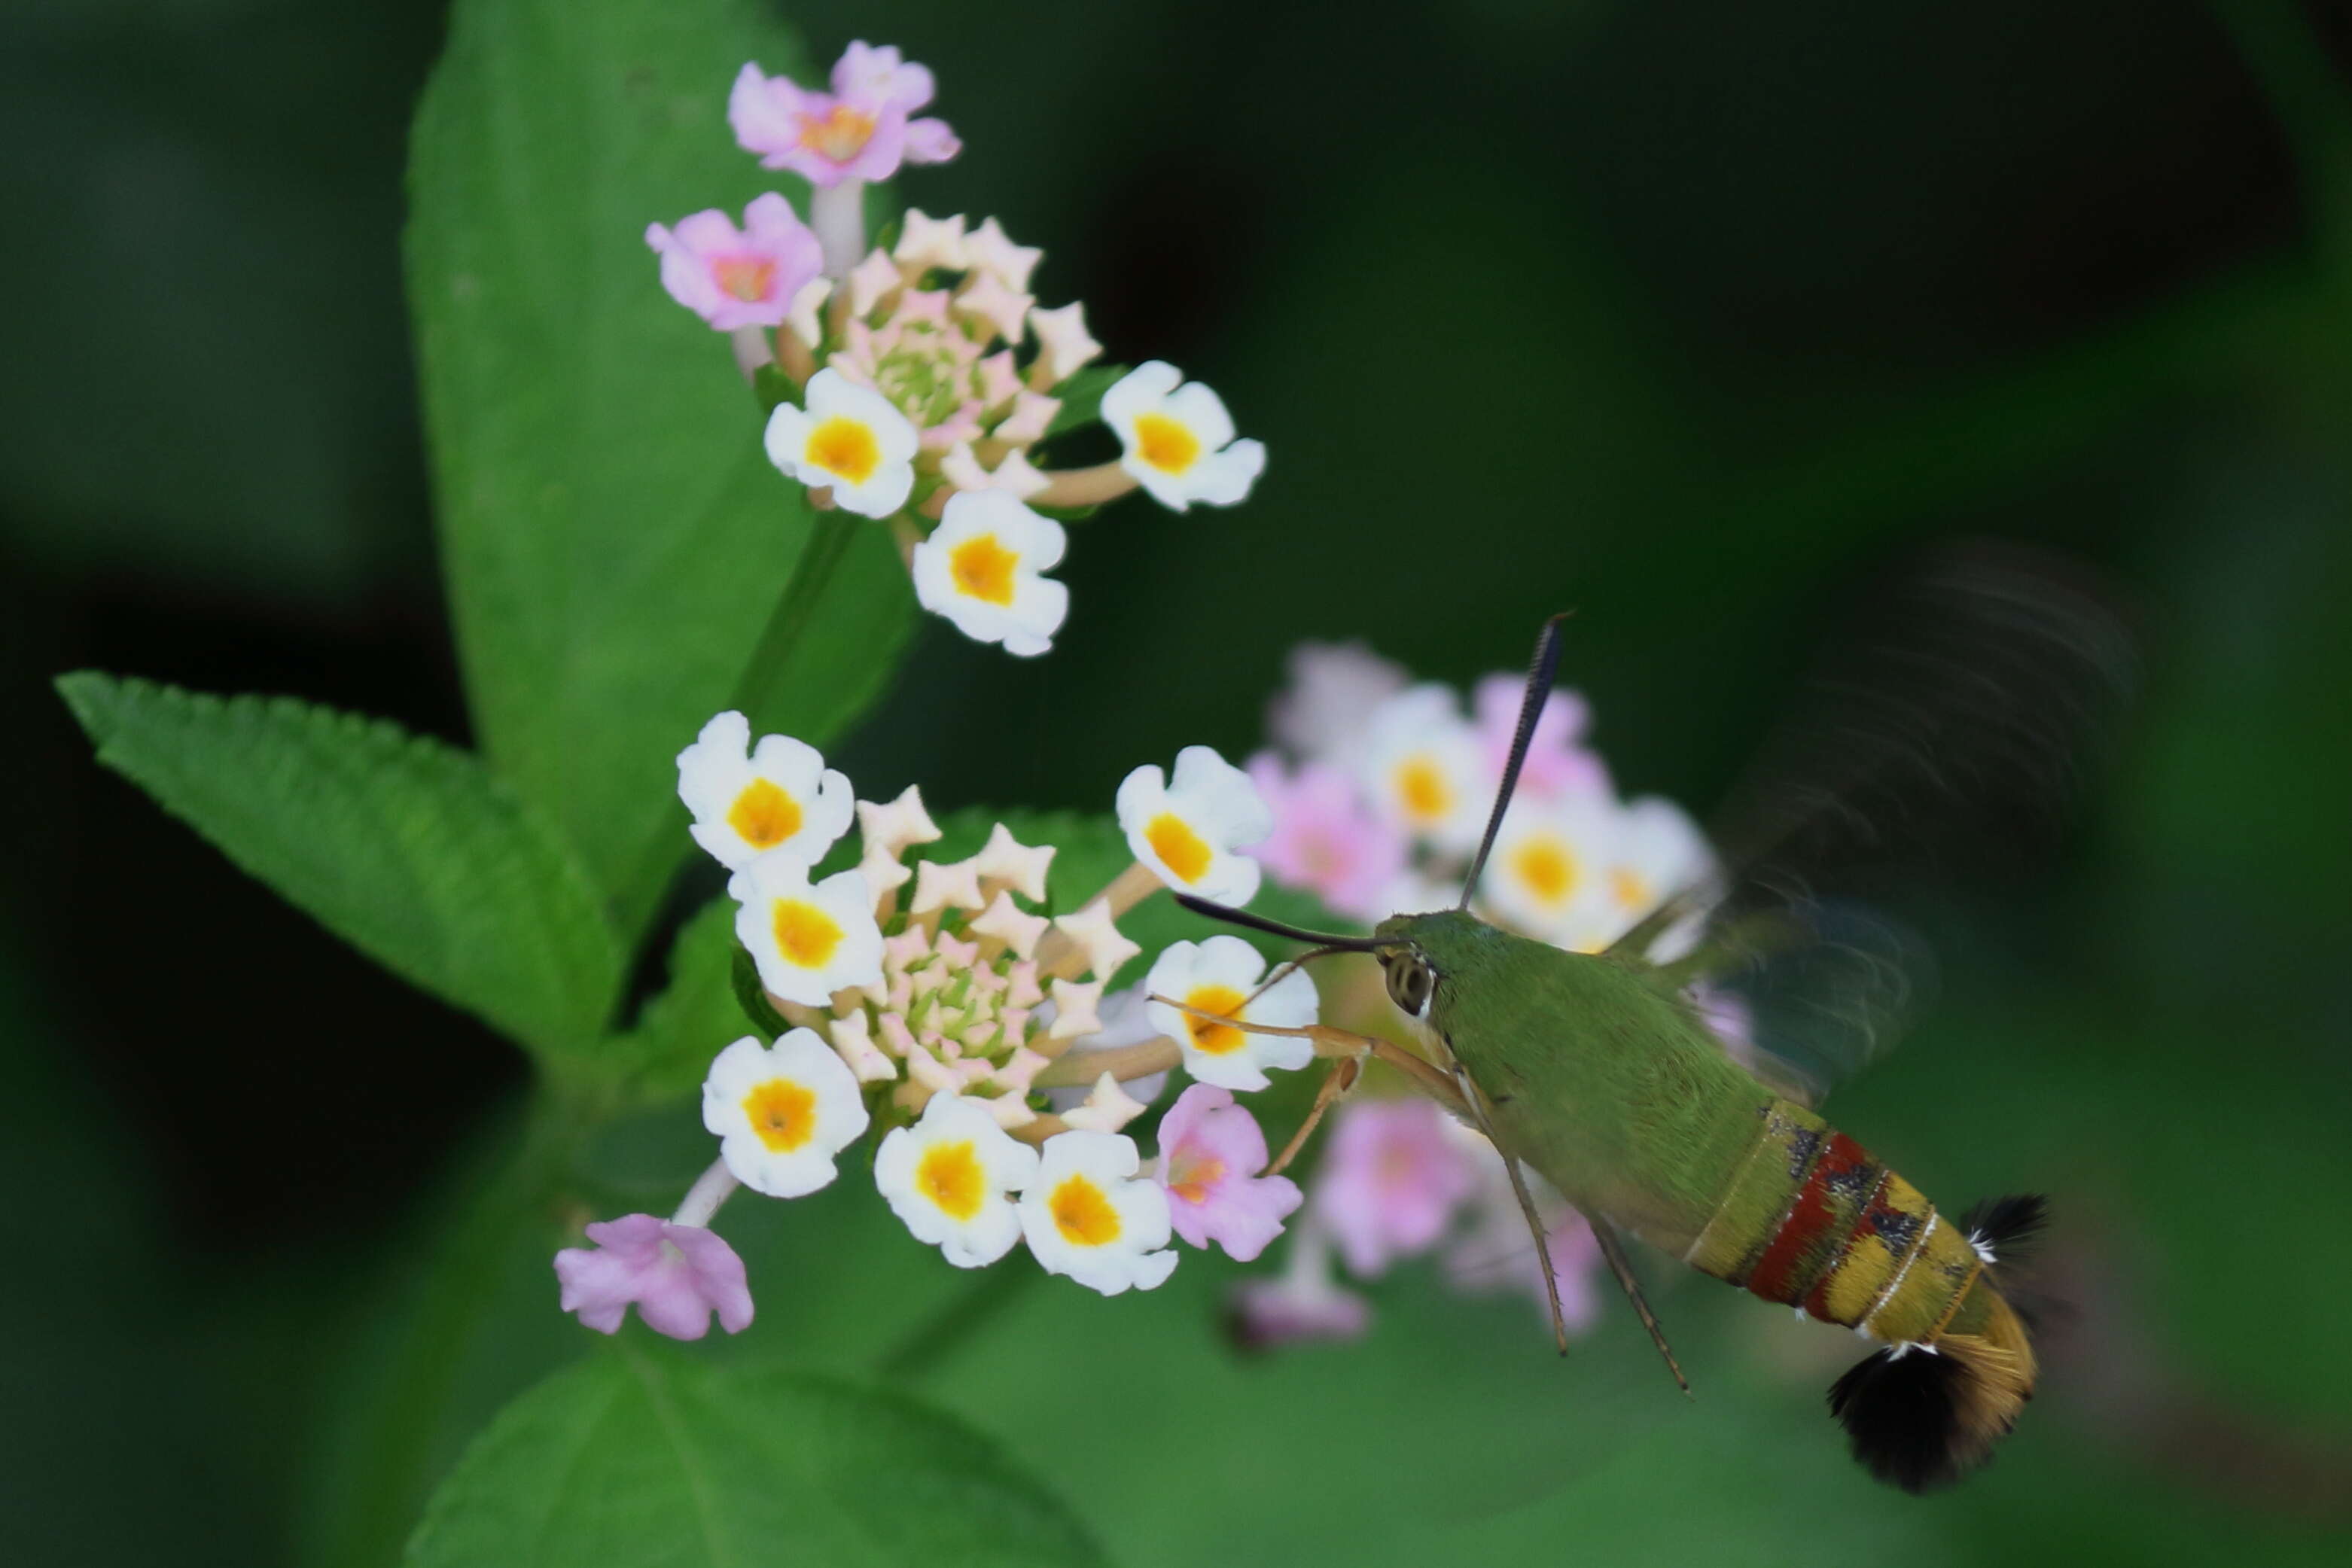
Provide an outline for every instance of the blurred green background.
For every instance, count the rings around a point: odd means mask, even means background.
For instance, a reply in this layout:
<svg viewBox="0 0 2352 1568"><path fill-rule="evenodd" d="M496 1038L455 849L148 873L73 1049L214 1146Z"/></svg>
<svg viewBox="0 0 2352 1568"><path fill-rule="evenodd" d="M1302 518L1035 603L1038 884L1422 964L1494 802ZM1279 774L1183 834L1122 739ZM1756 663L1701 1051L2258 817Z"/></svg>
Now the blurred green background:
<svg viewBox="0 0 2352 1568"><path fill-rule="evenodd" d="M1149 1299L954 1280L845 1190L730 1221L761 1291L758 1329L708 1351L887 1376L990 1431L1076 1508L1118 1562L2066 1562L2343 1561L2352 1490L2347 997L2341 977L2352 831L2352 12L2278 1L2082 0L1906 9L1846 3L856 5L793 7L817 59L854 36L897 42L937 69L965 159L902 182L913 205L987 214L1045 250L1042 298L1080 298L1115 358L1166 357L1215 385L1272 463L1247 506L1175 517L1131 502L1077 531L1071 622L1050 659L1016 663L929 625L895 694L837 758L866 793L1100 810L1127 768L1198 740L1245 754L1295 640L1358 636L1436 679L1514 666L1542 614L1579 608L1565 664L1623 785L1704 806L1730 777L1853 586L1908 543L1968 532L2057 546L2105 570L2147 633L2146 693L2058 858L1953 873L1920 909L1939 943L1940 996L1906 1049L1832 1103L1832 1114L1948 1204L2012 1188L2058 1195L2054 1270L2077 1310L2052 1336L2043 1396L1994 1468L1926 1502L1879 1490L1849 1463L1819 1401L1850 1347L1701 1284L1663 1302L1700 1399L1678 1403L1620 1311L1564 1370L1524 1301L1462 1301L1411 1269L1374 1288L1384 1313L1368 1344L1241 1362L1216 1332L1224 1268L1200 1256ZM408 1311L423 1239L512 1131L522 1066L504 1045L341 947L95 765L47 681L86 664L219 690L280 690L467 738L435 565L397 260L404 134L444 19L392 0L20 0L0 21L0 283L13 306L0 397L0 681L11 726L0 921L0 1169L8 1185L0 1326L0 1541L28 1563L385 1562L411 1495L510 1394L583 1348L536 1253L488 1259L462 1322ZM701 1147L689 1113L615 1134L612 1164L663 1191ZM423 1334L442 1384L385 1389ZM405 1397L424 1414L388 1437L367 1414Z"/></svg>

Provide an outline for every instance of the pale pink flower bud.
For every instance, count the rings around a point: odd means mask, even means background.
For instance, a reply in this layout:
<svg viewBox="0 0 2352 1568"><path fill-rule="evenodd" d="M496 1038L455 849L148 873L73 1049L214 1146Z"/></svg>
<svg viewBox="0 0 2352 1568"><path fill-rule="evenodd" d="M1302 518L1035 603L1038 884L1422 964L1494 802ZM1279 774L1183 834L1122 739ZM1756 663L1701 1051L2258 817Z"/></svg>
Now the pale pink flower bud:
<svg viewBox="0 0 2352 1568"><path fill-rule="evenodd" d="M1427 1250L1440 1240L1461 1202L1477 1190L1479 1174L1468 1155L1446 1132L1444 1113L1431 1101L1417 1099L1350 1102L1335 1113L1329 1146L1318 1168L1313 1199L1317 1217L1330 1231L1349 1270L1361 1278L1380 1274L1395 1260Z"/></svg>
<svg viewBox="0 0 2352 1568"><path fill-rule="evenodd" d="M1517 788L1522 796L1538 799L1570 793L1606 794L1612 787L1609 772L1599 755L1582 744L1590 718L1589 704L1576 692L1555 690L1548 695L1525 758ZM1525 676L1497 673L1481 679L1475 690L1475 727L1490 775L1498 781L1512 745L1525 686Z"/></svg>
<svg viewBox="0 0 2352 1568"><path fill-rule="evenodd" d="M1312 1215L1295 1230L1283 1272L1279 1276L1242 1281L1232 1296L1230 1325L1234 1338L1244 1350L1265 1350L1297 1342L1360 1338L1370 1325L1370 1306L1363 1298L1338 1283L1330 1268L1330 1239Z"/></svg>
<svg viewBox="0 0 2352 1568"><path fill-rule="evenodd" d="M1198 1082L1181 1094L1160 1124L1160 1180L1170 1195L1171 1222L1177 1235L1194 1247L1205 1249L1213 1240L1237 1260L1253 1261L1282 1230L1284 1222L1304 1201L1298 1186L1285 1176L1259 1176L1268 1161L1267 1141L1250 1112L1235 1103L1231 1091Z"/></svg>
<svg viewBox="0 0 2352 1568"><path fill-rule="evenodd" d="M656 224L648 226L645 238L661 258L661 280L671 296L719 329L781 326L790 318L796 295L820 273L821 257L818 241L781 195L767 193L754 199L745 210L745 225L740 231L724 212L714 209L691 214L671 229Z"/></svg>
<svg viewBox="0 0 2352 1568"><path fill-rule="evenodd" d="M1391 912L1385 895L1406 867L1410 846L1403 832L1369 810L1348 772L1328 764L1311 761L1291 773L1273 753L1260 753L1249 760L1246 770L1274 815L1275 831L1253 852L1279 883L1313 892L1334 913L1371 923Z"/></svg>
<svg viewBox="0 0 2352 1568"><path fill-rule="evenodd" d="M960 152L960 143L946 123L935 119L910 120L911 111L929 102L935 87L928 68L902 60L897 48L856 43L833 68L830 93L803 88L782 77L768 78L752 62L742 68L729 99L729 119L741 146L760 156L764 168L789 169L826 190L850 180L873 181L890 178L902 164L947 162Z"/></svg>
<svg viewBox="0 0 2352 1568"><path fill-rule="evenodd" d="M712 1312L729 1333L740 1333L753 1321L753 1305L743 1264L728 1242L704 1227L671 1223L642 1212L585 1227L592 1249L565 1249L555 1255L554 1267L562 1288L561 1309L577 1313L584 1325L608 1334L615 1333L631 1304L648 1326L675 1340L697 1340L706 1334Z"/></svg>

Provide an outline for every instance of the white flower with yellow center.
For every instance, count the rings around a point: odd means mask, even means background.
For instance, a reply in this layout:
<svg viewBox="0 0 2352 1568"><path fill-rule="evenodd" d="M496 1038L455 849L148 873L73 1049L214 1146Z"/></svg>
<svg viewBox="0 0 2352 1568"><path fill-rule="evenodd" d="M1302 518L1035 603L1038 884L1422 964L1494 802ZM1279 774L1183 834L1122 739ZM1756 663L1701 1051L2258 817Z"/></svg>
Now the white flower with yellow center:
<svg viewBox="0 0 2352 1568"><path fill-rule="evenodd" d="M804 409L781 402L772 413L764 436L768 457L781 471L814 489L829 489L835 506L868 517L887 517L905 504L913 484L919 434L904 414L881 393L851 382L835 370L818 371L806 384Z"/></svg>
<svg viewBox="0 0 2352 1568"><path fill-rule="evenodd" d="M1594 949L1607 941L1610 906L1610 859L1617 818L1611 801L1573 797L1549 802L1518 801L1506 813L1481 879L1480 894L1503 924L1527 936L1578 950Z"/></svg>
<svg viewBox="0 0 2352 1568"><path fill-rule="evenodd" d="M852 786L841 772L825 768L820 753L799 740L781 735L763 736L752 749L747 718L737 711L718 714L677 758L679 796L695 819L690 831L696 841L730 870L740 870L759 855L777 850L813 864L848 830L856 809Z"/></svg>
<svg viewBox="0 0 2352 1568"><path fill-rule="evenodd" d="M1704 881L1714 870L1714 856L1705 835L1683 809L1664 798L1646 797L1627 803L1615 816L1600 873L1607 910L1601 919L1607 939L1613 940L1665 901ZM1696 918L1662 937L1648 956L1661 959L1678 956L1696 935L1701 922Z"/></svg>
<svg viewBox="0 0 2352 1568"><path fill-rule="evenodd" d="M1036 1150L1010 1137L982 1106L952 1094L936 1093L929 1100L918 1123L892 1130L882 1141L875 1159L875 1181L891 1207L919 1240L940 1247L948 1260L959 1268L980 1268L1001 1259L1022 1235L1022 1221L1008 1195L1033 1186L1040 1163Z"/></svg>
<svg viewBox="0 0 2352 1568"><path fill-rule="evenodd" d="M883 939L874 914L874 899L863 873L852 868L812 885L807 866L789 854L765 854L752 861L731 878L727 891L740 904L735 920L738 938L753 957L763 988L776 997L808 1007L825 1008L835 990L877 984L882 979Z"/></svg>
<svg viewBox="0 0 2352 1568"><path fill-rule="evenodd" d="M831 1184L837 1173L834 1156L866 1132L869 1119L855 1077L837 1054L811 1029L791 1030L769 1049L749 1035L730 1044L714 1060L703 1087L703 1119L707 1129L722 1139L721 1155L730 1173L746 1187L776 1197L799 1197Z"/></svg>
<svg viewBox="0 0 2352 1568"><path fill-rule="evenodd" d="M1263 995L1250 999L1265 970L1265 961L1247 941L1222 933L1197 943L1182 940L1169 946L1155 962L1145 983L1146 995L1168 999L1148 1003L1148 1015L1155 1029L1179 1042L1184 1067L1196 1081L1234 1091L1253 1092L1268 1086L1267 1069L1297 1070L1313 1061L1313 1044L1303 1039L1246 1032L1250 1023L1297 1029L1317 1022L1319 999L1312 978L1302 969L1294 969ZM1235 1021L1219 1022L1197 1015L1202 1012Z"/></svg>
<svg viewBox="0 0 2352 1568"><path fill-rule="evenodd" d="M1478 737L1462 715L1454 692L1440 684L1423 684L1404 690L1381 703L1367 718L1358 762L1360 787L1376 811L1390 821L1444 852L1465 854L1476 847L1490 803Z"/></svg>
<svg viewBox="0 0 2352 1568"><path fill-rule="evenodd" d="M1234 426L1220 398L1203 383L1183 383L1180 371L1166 362L1154 361L1141 364L1107 391L1100 401L1100 418L1120 439L1125 451L1120 466L1162 505L1181 512L1196 501L1223 507L1243 500L1265 465L1265 446L1255 440L1234 440Z"/></svg>
<svg viewBox="0 0 2352 1568"><path fill-rule="evenodd" d="M1064 584L1039 575L1060 562L1067 540L1061 525L1033 511L1006 489L961 490L947 501L939 528L913 550L912 573L916 593L922 607L945 617L973 641L1002 643L1009 653L1024 656L1045 653L1068 612L1068 591Z"/></svg>
<svg viewBox="0 0 2352 1568"><path fill-rule="evenodd" d="M1262 876L1257 862L1235 852L1266 839L1275 830L1274 817L1254 782L1209 747L1193 745L1178 753L1172 780L1156 765L1139 766L1121 782L1116 799L1118 820L1132 852L1170 887L1220 903L1241 906L1255 895Z"/></svg>
<svg viewBox="0 0 2352 1568"><path fill-rule="evenodd" d="M1038 1262L1049 1272L1064 1274L1105 1295L1159 1286L1171 1274L1178 1259L1168 1248L1171 1228L1166 1192L1154 1181L1136 1177L1141 1165L1135 1144L1125 1135L1096 1131L1067 1131L1045 1143L1037 1172L1021 1198L1020 1225Z"/></svg>

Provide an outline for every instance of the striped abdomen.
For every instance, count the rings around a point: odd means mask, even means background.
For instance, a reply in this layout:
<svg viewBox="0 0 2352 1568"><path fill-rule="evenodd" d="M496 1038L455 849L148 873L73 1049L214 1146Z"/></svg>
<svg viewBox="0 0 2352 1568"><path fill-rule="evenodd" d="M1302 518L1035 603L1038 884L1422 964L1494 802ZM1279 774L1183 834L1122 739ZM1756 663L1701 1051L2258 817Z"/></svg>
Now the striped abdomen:
<svg viewBox="0 0 2352 1568"><path fill-rule="evenodd" d="M1684 1255L1686 1263L1761 1297L1886 1343L1931 1344L1946 1332L1976 1333L1997 1297L1989 1281L1979 1291L1986 1261L1960 1227L1941 1216L1920 1192L1824 1120L1789 1102L1776 1100L1761 1109L1759 1135L1705 1228Z"/></svg>

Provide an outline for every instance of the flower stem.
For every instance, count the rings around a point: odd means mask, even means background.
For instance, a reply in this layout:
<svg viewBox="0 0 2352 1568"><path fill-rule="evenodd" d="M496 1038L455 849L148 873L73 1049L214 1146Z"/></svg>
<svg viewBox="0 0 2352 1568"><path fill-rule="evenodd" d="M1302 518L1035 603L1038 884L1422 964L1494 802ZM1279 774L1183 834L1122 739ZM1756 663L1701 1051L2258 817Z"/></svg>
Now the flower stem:
<svg viewBox="0 0 2352 1568"><path fill-rule="evenodd" d="M461 1181L478 1194L457 1220L434 1239L415 1281L402 1326L370 1370L371 1397L359 1401L362 1416L343 1432L331 1478L349 1479L321 1500L319 1560L338 1568L370 1568L396 1560L453 1446L446 1425L486 1309L501 1300L500 1283L535 1228L548 1221L551 1194L593 1118L593 1110L560 1089L536 1089L520 1135L485 1182Z"/></svg>
<svg viewBox="0 0 2352 1568"><path fill-rule="evenodd" d="M865 181L849 179L830 187L818 187L812 192L809 204L810 225L820 243L824 275L837 282L846 278L865 251L864 203Z"/></svg>
<svg viewBox="0 0 2352 1568"><path fill-rule="evenodd" d="M671 1224L707 1228L719 1209L740 1185L722 1158L714 1162L694 1184L672 1217Z"/></svg>
<svg viewBox="0 0 2352 1568"><path fill-rule="evenodd" d="M981 1270L971 1285L899 1340L875 1363L875 1375L881 1380L898 1382L919 1379L997 1317L1034 1282L1045 1277L1043 1270L1015 1259Z"/></svg>
<svg viewBox="0 0 2352 1568"><path fill-rule="evenodd" d="M814 512L810 533L738 684L733 706L748 715L756 729L790 684L794 654L862 520L850 513L834 510ZM631 946L639 940L691 846L685 834L667 824L615 899L615 924Z"/></svg>
<svg viewBox="0 0 2352 1568"><path fill-rule="evenodd" d="M774 348L771 329L756 326L736 328L730 336L730 343L739 370L747 382L751 382L759 369L774 361Z"/></svg>
<svg viewBox="0 0 2352 1568"><path fill-rule="evenodd" d="M1138 481L1117 461L1080 469L1047 471L1048 486L1031 498L1035 505L1054 507L1078 507L1098 505L1116 499L1138 488Z"/></svg>
<svg viewBox="0 0 2352 1568"><path fill-rule="evenodd" d="M1164 1035L1132 1044L1066 1054L1040 1071L1033 1082L1036 1088L1066 1087L1093 1083L1106 1071L1121 1082L1172 1069L1181 1060L1179 1043Z"/></svg>
<svg viewBox="0 0 2352 1568"><path fill-rule="evenodd" d="M813 528L736 690L736 706L751 717L755 729L788 684L793 654L814 616L814 610L845 557L863 519L837 509L814 513Z"/></svg>

